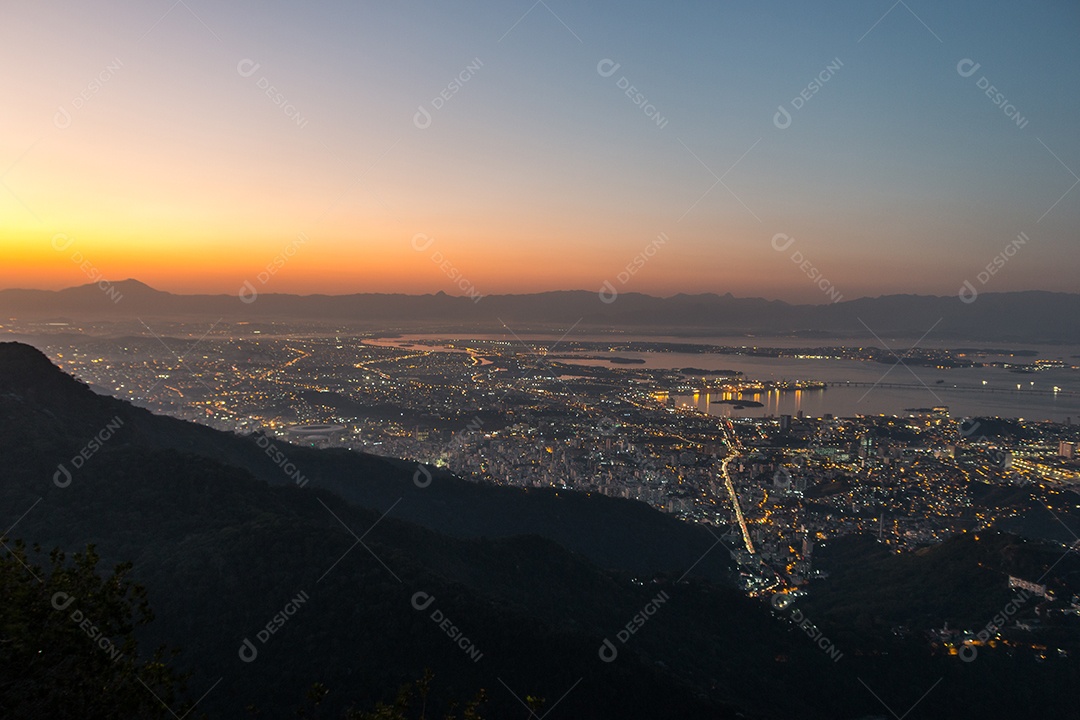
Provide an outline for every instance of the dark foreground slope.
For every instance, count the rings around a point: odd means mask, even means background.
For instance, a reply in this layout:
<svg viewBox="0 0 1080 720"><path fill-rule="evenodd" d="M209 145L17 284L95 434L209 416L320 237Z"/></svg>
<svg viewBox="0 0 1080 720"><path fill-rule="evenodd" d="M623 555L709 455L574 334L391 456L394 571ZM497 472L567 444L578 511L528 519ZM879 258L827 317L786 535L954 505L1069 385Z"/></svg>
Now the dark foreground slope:
<svg viewBox="0 0 1080 720"><path fill-rule="evenodd" d="M867 537L847 537L828 544L817 556L818 567L828 571L828 577L813 583L803 606L817 621L837 628L836 640L846 646L870 646L900 629L947 628L976 635L1008 609L1001 636L1012 644L1002 652L1060 660L1059 648L1073 656L1080 655L1080 620L1071 607L1073 597L1080 592L1080 554L1067 545L1035 541L993 529L959 535L944 542L899 555ZM1047 586L1051 599L1009 587L1009 576Z"/></svg>
<svg viewBox="0 0 1080 720"><path fill-rule="evenodd" d="M320 451L254 437L243 438L172 418L157 416L118 400L94 394L82 384L61 373L37 351L19 343L0 343L0 391L17 391L47 420L25 444L14 445L12 463L44 478L56 472L58 458L40 450L59 451L66 467L74 471L72 459L110 424L121 426L107 446L111 449L130 445L148 449L169 449L233 465L270 484L297 486L326 488L357 505L379 511L394 509L391 516L459 537L502 537L534 533L582 554L601 566L645 574L660 572L681 573L692 567L695 576L721 581L731 574L731 564L714 535L704 528L688 524L635 501L541 489L519 489L477 485L437 470L418 475L417 464L343 450Z"/></svg>
<svg viewBox="0 0 1080 720"><path fill-rule="evenodd" d="M183 648L174 664L193 673L189 693L212 718L242 717L246 706L257 705L266 717L288 717L314 681L329 688L323 717L341 717L346 708L392 699L398 685L434 670L432 706L470 698L483 687L490 698L484 718L528 717L517 696L543 698L553 718L761 717L854 718L887 715L875 693L901 713L933 686L933 702L922 703L913 717L1002 717L1065 712L1076 678L1074 663L1041 666L1038 675L1002 655L967 664L928 652L922 643L888 642L827 654L783 613L681 569L645 574L606 567L543 536L453 537L399 518L408 497L386 507L366 508L309 483L306 488L270 486L242 466L252 442L151 416L89 392L27 346L0 345L0 522L13 536L73 550L93 542L107 561L133 560L135 578L146 585L158 618L149 629L147 648L161 642ZM502 497L527 520L531 505L563 501L501 494L482 502L498 513ZM362 486L392 467L359 456L348 481ZM582 501L574 517L582 522L618 524L606 514L612 506ZM1022 699L1002 695L1015 682L1027 689ZM618 653L610 663L600 657L606 638ZM446 483L446 496L470 487ZM106 440L100 431L111 423L116 428ZM55 475L62 462L72 475ZM411 471L397 481L412 485Z"/></svg>

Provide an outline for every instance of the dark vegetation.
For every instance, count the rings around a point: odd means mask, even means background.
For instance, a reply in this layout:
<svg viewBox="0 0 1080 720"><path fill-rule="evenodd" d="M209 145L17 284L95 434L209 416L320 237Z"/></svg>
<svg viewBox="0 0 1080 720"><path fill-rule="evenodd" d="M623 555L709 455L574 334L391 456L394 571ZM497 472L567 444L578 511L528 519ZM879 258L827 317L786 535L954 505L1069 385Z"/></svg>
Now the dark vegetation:
<svg viewBox="0 0 1080 720"><path fill-rule="evenodd" d="M849 565L870 575L836 575L802 604L844 655L835 662L783 613L732 588L726 551L708 531L662 516L641 504L553 491L481 487L436 472L426 489L414 483L415 465L356 454L284 448L313 481L298 488L252 441L160 417L93 394L27 346L0 343L0 524L13 551L1 565L0 708L4 717L169 717L137 692L146 681L179 717L199 699L192 717L236 718L257 709L260 717L526 717L589 718L864 717L885 714L864 683L901 712L944 677L914 717L1009 717L1071 713L1078 668L1072 659L1037 664L1025 657L990 652L971 665L932 651L923 638L896 639L881 630L892 621L978 616L997 602L998 566L984 580L978 563L1001 556L958 553L947 545L931 557L941 575L961 573L941 601L920 584L918 567L894 569L875 547L852 548ZM105 662L103 650L51 603L53 586L78 596L126 660ZM115 416L124 424L59 488L52 478ZM15 547L13 537L71 553L93 544L96 549L68 559L55 555L40 584L24 566L45 563L43 552ZM907 615L857 594L870 583L881 593L904 592ZM624 644L616 634L661 593L668 598ZM476 658L438 624L445 616L481 657ZM112 705L80 700L92 688L108 688ZM602 662L598 651L606 638L619 650L614 662ZM56 693L57 710L43 716L35 702ZM240 656L245 639L258 651L250 663ZM271 634L266 628L288 606L293 610ZM176 657L146 651L163 645L180 649ZM97 557L119 569L101 577ZM36 651L50 655L48 664L29 661ZM1015 562L1026 568L1026 550L1017 549Z"/></svg>

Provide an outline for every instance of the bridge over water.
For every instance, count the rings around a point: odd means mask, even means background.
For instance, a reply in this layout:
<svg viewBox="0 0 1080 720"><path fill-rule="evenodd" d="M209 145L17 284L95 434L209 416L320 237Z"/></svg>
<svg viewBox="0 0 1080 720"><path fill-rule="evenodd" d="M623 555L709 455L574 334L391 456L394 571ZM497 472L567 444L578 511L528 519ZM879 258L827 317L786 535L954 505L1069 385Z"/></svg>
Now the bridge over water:
<svg viewBox="0 0 1080 720"><path fill-rule="evenodd" d="M1049 395L1067 397L1074 397L1080 394L1075 391L1063 389L1055 390L1030 387L1023 383L1019 383L1021 389L986 386L963 386L943 384L927 384L879 382L875 383L867 382L845 381L828 383L828 387L862 387L871 388L875 387L911 390L919 390L926 389L935 390L940 389L944 390L998 394L1029 395Z"/></svg>

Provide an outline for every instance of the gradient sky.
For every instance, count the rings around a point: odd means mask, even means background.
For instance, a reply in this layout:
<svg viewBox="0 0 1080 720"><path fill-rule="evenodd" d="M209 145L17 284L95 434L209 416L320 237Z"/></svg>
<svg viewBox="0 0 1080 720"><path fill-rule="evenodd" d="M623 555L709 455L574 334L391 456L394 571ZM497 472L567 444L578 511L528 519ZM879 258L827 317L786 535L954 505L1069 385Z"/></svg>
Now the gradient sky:
<svg viewBox="0 0 1080 720"><path fill-rule="evenodd" d="M903 292L954 295L966 279L983 291L1080 289L1080 71L1080 6L1073 1L987 4L972 1L679 3L476 0L456 3L161 0L74 2L7 0L0 25L1 89L6 100L0 120L0 287L57 288L86 283L98 272L112 281L133 277L170 292L235 292L246 279L265 292L462 292L467 284L481 294L602 287L656 294L713 292L817 303L829 298L790 257L797 250L846 298ZM1029 239L985 284L976 275L1023 231ZM668 240L624 283L618 274L662 233ZM1025 121L1020 128L978 85L992 83ZM821 72L831 75L799 110L791 103ZM258 274L290 245L296 252L263 284ZM619 87L634 85L661 119L662 127ZM771 241L780 232L795 240L781 253ZM956 68L966 58L981 66L966 78ZM439 96L459 75L467 80L443 102ZM792 116L784 130L773 122L780 105ZM606 78L597 68L604 59L620 65ZM414 121L421 106L431 117L427 128Z"/></svg>

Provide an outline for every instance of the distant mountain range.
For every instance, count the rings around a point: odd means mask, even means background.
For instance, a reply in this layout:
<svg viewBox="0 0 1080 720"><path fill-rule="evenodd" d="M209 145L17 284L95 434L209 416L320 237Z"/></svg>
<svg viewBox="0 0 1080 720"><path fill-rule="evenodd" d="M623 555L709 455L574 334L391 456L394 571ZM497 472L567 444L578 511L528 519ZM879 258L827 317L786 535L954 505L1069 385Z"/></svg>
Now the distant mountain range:
<svg viewBox="0 0 1080 720"><path fill-rule="evenodd" d="M393 701L398 686L435 672L425 718L486 688L485 718L758 718L859 719L887 717L883 703L929 718L1069 717L1074 711L1080 662L1057 658L1041 664L1028 653L1003 648L970 664L931 648L919 627L978 627L1009 601L1008 573L1037 578L1053 567L1071 577L1080 567L1057 546L1002 535L964 536L925 552L898 556L869 538L842 539L821 550L843 561L792 610L745 597L728 582L733 573L726 549L709 530L664 515L640 503L560 490L506 488L470 483L443 472L417 482L418 465L343 450L321 451L277 443L276 448L309 479L301 488L260 436L243 437L164 417L92 392L26 344L0 343L0 521L7 546L16 538L72 552L94 543L106 563L131 560L133 578L146 586L156 618L140 640L140 648L164 643L181 651L169 664L190 672L189 698L205 696L191 717L256 717L291 717L315 681L330 689L317 717L342 718L348 708ZM0 716L37 717L6 705L4 689L18 682L21 695L50 691L55 662L80 662L36 649L37 664L14 655L8 636L27 637L27 630L0 622ZM44 598L5 596L5 618L12 602L92 658L102 650ZM831 655L799 619L805 610L840 653ZM535 716L514 696L543 698Z"/></svg>
<svg viewBox="0 0 1080 720"><path fill-rule="evenodd" d="M508 326L515 330L578 327L700 335L803 335L810 341L829 338L918 337L1021 342L1080 343L1080 294L1036 291L980 294L969 303L956 296L891 295L819 305L795 305L780 301L712 294L676 295L665 299L632 292L602 298L599 292L567 291L471 298L446 295L362 294L340 295L291 295L260 291L253 284L233 295L181 295L158 291L134 279L113 283L90 284L57 291L12 289L0 291L0 315L19 318L116 320L139 317L204 317L259 320L318 320L458 330L493 330Z"/></svg>

